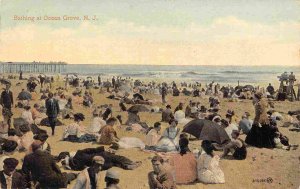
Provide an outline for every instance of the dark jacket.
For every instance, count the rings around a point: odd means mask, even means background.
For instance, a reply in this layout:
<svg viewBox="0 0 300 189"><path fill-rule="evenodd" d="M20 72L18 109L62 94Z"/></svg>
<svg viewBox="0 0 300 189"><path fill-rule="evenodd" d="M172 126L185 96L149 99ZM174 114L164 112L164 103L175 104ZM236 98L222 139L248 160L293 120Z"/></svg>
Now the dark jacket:
<svg viewBox="0 0 300 189"><path fill-rule="evenodd" d="M47 109L46 113L48 117L52 117L56 118L59 112L59 107L58 100L57 100L53 98L52 99L52 104L49 98L46 101L46 109Z"/></svg>
<svg viewBox="0 0 300 189"><path fill-rule="evenodd" d="M15 189L26 189L25 184L23 176L19 173L18 172L14 172L12 176L12 188ZM6 189L7 187L6 178L5 180L4 172L2 171L0 171L0 181L1 189Z"/></svg>
<svg viewBox="0 0 300 189"><path fill-rule="evenodd" d="M59 188L62 187L62 188L67 186L67 181L66 177L62 174L60 170L52 156L48 153L40 150L37 150L33 153L29 154L25 156L24 161L22 168L22 170L26 178L28 184L31 180L35 182L37 181L39 182L41 187L55 187Z"/></svg>
<svg viewBox="0 0 300 189"><path fill-rule="evenodd" d="M13 104L13 95L11 91L8 92L8 94L6 90L4 90L1 94L1 101L0 101L2 106L6 108L11 109L11 108Z"/></svg>

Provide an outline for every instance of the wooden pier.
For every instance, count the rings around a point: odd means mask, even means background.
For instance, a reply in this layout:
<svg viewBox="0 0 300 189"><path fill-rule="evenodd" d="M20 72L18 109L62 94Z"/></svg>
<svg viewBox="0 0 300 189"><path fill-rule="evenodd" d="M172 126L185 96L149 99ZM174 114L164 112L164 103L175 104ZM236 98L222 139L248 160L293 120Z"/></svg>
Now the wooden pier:
<svg viewBox="0 0 300 189"><path fill-rule="evenodd" d="M50 62L48 63L42 62L0 62L0 73L18 73L22 71L24 73L61 73L66 72L66 67L67 63L63 62Z"/></svg>

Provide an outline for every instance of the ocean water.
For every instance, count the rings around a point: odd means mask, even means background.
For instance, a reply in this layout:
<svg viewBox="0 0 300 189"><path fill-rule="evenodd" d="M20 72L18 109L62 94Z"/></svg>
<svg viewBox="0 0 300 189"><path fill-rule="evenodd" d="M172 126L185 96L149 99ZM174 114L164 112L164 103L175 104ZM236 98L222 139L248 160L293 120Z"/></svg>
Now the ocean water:
<svg viewBox="0 0 300 189"><path fill-rule="evenodd" d="M238 82L247 84L262 83L267 83L276 80L279 75L285 71L289 73L293 71L297 78L300 79L300 66L293 67L279 66L181 66L171 65L173 66L165 65L107 65L85 64L68 64L66 68L66 73L77 73L80 75L85 75L96 76L101 74L103 78L108 78L112 76L119 76L137 78L141 79L145 78L150 79L163 79L167 81L174 80L191 81L205 83L213 81L217 83L236 83Z"/></svg>

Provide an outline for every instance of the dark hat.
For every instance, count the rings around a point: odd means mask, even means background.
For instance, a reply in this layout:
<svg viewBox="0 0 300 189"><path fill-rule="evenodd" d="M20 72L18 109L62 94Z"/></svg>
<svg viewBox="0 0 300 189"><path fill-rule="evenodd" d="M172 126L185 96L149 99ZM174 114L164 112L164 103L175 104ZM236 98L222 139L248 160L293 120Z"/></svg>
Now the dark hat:
<svg viewBox="0 0 300 189"><path fill-rule="evenodd" d="M9 167L7 168L15 169L17 166L19 162L17 159L13 158L6 158L3 162L5 166Z"/></svg>
<svg viewBox="0 0 300 189"><path fill-rule="evenodd" d="M48 136L49 137L47 133L40 133L38 134L33 137L35 140L39 140L43 142L47 140Z"/></svg>
<svg viewBox="0 0 300 189"><path fill-rule="evenodd" d="M202 105L200 108L200 112L206 112L207 110L207 108L206 107Z"/></svg>
<svg viewBox="0 0 300 189"><path fill-rule="evenodd" d="M85 118L85 116L81 113L78 113L74 114L74 119L77 120L83 121Z"/></svg>
<svg viewBox="0 0 300 189"><path fill-rule="evenodd" d="M227 127L228 125L229 127L229 122L227 120L223 119L222 118L221 122L223 125Z"/></svg>
<svg viewBox="0 0 300 189"><path fill-rule="evenodd" d="M156 128L162 125L161 124L160 122L155 122L154 124L154 128Z"/></svg>
<svg viewBox="0 0 300 189"><path fill-rule="evenodd" d="M16 150L14 149L16 149L18 145L17 142L10 140L5 141L2 145L2 150L5 152L12 152Z"/></svg>
<svg viewBox="0 0 300 189"><path fill-rule="evenodd" d="M171 108L171 105L167 105L166 108Z"/></svg>
<svg viewBox="0 0 300 189"><path fill-rule="evenodd" d="M226 117L231 117L235 114L233 110L227 110Z"/></svg>
<svg viewBox="0 0 300 189"><path fill-rule="evenodd" d="M25 124L23 124L19 126L19 130L24 133L25 133L30 131L29 124L27 123Z"/></svg>
<svg viewBox="0 0 300 189"><path fill-rule="evenodd" d="M173 122L177 123L176 124L177 126L178 122L178 121L173 118L171 118L168 123L171 124Z"/></svg>

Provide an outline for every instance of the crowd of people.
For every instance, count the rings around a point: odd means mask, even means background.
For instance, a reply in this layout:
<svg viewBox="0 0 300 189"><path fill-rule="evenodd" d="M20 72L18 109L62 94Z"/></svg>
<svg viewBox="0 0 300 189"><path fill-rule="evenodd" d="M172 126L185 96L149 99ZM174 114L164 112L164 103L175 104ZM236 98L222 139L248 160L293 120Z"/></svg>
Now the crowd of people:
<svg viewBox="0 0 300 189"><path fill-rule="evenodd" d="M71 181L75 180L74 189L97 188L98 176L100 171L106 170L105 180L107 189L114 189L119 188L120 174L112 167L117 167L127 170L137 169L142 163L116 154L120 148L140 147L145 151L156 154L151 160L153 170L148 175L148 181L150 189L175 189L177 184L192 184L198 182L209 184L220 184L225 183L225 175L219 163L224 158L244 161L247 157L247 148L251 146L261 148L297 149L298 145L292 145L287 137L281 133L278 124L283 119L281 114L272 109L272 100L276 99L276 92L271 84L265 89L251 86L234 88L229 86L222 86L213 82L203 87L200 83L192 84L181 83L182 88L178 88L174 81L170 84L153 82L146 84L137 81L133 83L131 78L113 77L111 82L103 82L99 75L97 84L90 80L84 80L82 86L77 78L75 84L66 76L64 87L58 88L53 93L50 87L43 86L44 82L41 76L40 99L43 103L33 103L31 93L37 93L38 86L32 79L27 82L27 90L23 89L15 99L9 82L2 92L0 101L2 114L1 118L0 139L1 146L0 167L0 188L67 188ZM178 125L186 125L194 120L204 120L223 132L226 142L222 143L214 140L203 139L197 153L189 149L190 138L193 134L182 130ZM64 126L64 130L61 140L77 143L92 142L100 145L95 148L87 148L73 152L65 151L56 155L52 153L52 148L47 141L48 137L54 136L58 134L55 130L56 126L60 124L59 119L72 119L72 122ZM234 109L228 109L224 118L220 114L220 98L237 99L251 99L255 110L253 121L249 112L244 112L241 118L237 117ZM128 112L127 121L123 123L122 115L114 116L116 112L111 104L96 105L89 87L97 88L101 94L108 94L108 98L119 101L120 111ZM208 96L209 107L204 106L201 100L195 101L181 102L173 110L166 100L168 95L177 96L181 95L197 97ZM147 121L142 121L139 116L139 112L144 112L161 114L161 120L156 120L152 128ZM87 108L92 116L91 124L87 126L83 125L86 115L73 109L74 103L79 106ZM138 132L143 134L145 141L132 137L119 137L116 128L123 129L127 132ZM289 115L294 128L300 128L300 112L290 112ZM25 152L21 170L16 169L20 161L9 156L18 151ZM153 94L160 95L162 107L154 106L158 102L144 98L145 94ZM21 108L22 112L19 121L14 120L12 125L12 117L17 118L14 114L14 108ZM51 127L51 136L41 127L46 124ZM63 172L58 166L59 162L69 172ZM167 123L168 127L162 131L161 123ZM72 94L68 96L68 91L74 87ZM222 151L222 155L217 155L217 151ZM82 88L86 90L82 97ZM245 141L239 137L245 135ZM101 88L107 88L106 93ZM20 80L24 76L20 75Z"/></svg>

